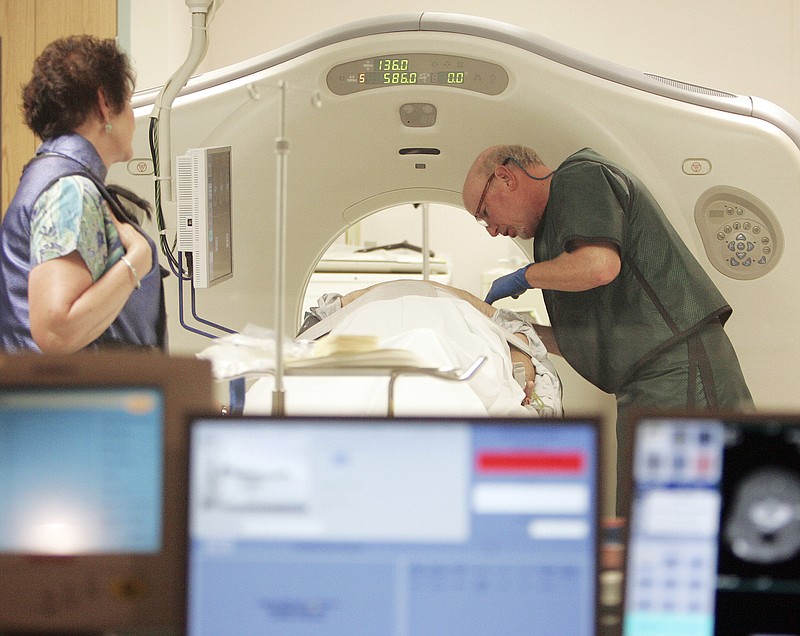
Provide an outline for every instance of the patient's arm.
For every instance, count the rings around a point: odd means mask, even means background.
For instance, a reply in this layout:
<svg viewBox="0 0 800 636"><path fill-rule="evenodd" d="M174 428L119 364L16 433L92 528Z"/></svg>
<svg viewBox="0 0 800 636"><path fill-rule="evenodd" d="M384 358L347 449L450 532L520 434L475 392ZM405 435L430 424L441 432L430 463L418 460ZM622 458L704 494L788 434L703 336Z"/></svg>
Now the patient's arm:
<svg viewBox="0 0 800 636"><path fill-rule="evenodd" d="M526 397L522 404L529 404L534 387L535 369L531 359L526 353L513 347L509 347L512 365L520 361L524 366L525 374L525 386L523 387ZM492 318L498 310L482 300L463 290L436 283L431 283L446 289L455 295L468 302L488 317ZM521 341L524 345L528 346L528 339L524 334L518 333L512 334ZM547 347L547 342L543 342Z"/></svg>
<svg viewBox="0 0 800 636"><path fill-rule="evenodd" d="M510 346L510 351L512 366L516 363L520 362L524 365L525 375L525 386L523 387L526 397L522 404L529 404L534 387L535 369L529 356L521 351ZM513 334L527 345L527 338L521 334Z"/></svg>

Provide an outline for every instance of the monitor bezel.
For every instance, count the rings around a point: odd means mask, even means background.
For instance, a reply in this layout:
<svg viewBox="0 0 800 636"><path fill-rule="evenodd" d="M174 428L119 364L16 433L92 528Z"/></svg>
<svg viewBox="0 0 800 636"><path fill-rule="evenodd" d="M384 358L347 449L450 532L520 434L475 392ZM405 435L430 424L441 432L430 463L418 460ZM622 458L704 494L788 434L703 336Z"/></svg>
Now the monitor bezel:
<svg viewBox="0 0 800 636"><path fill-rule="evenodd" d="M186 492L186 414L190 412L212 414L215 409L213 381L210 364L194 357L184 357L131 350L106 350L65 355L47 355L24 353L0 356L0 389L41 389L156 388L164 398L163 450L162 545L157 553L82 554L65 556L0 552L0 630L46 633L100 633L116 630L147 629L177 629L181 623L185 542L183 532L185 507L182 502ZM53 592L54 581L76 578L75 588L62 591L73 595L70 603L63 603L56 609L44 607L38 600ZM89 576L101 582L92 599L82 596L86 591L81 585ZM120 585L106 585L113 580Z"/></svg>
<svg viewBox="0 0 800 636"><path fill-rule="evenodd" d="M344 423L377 423L388 426L415 426L432 423L448 426L456 426L471 423L502 426L517 425L528 427L547 425L563 426L578 425L588 425L594 434L596 453L593 475L595 486L593 501L595 530L594 561L594 584L595 588L592 623L595 633L599 634L601 627L601 576L603 535L601 522L602 516L603 470L604 453L603 418L598 415L544 418L451 416L413 416L389 418L376 416L308 415L287 415L277 416L253 414L240 414L224 416L197 413L189 416L187 423L186 449L187 463L187 493L183 518L185 525L184 536L189 537L191 493L189 492L188 475L192 468L189 449L193 427L204 421L218 421L223 425L245 422L269 422L273 423L314 422L324 427ZM189 625L188 588L184 595L183 619L181 635L188 636ZM188 581L190 564L187 552L184 564L184 579Z"/></svg>

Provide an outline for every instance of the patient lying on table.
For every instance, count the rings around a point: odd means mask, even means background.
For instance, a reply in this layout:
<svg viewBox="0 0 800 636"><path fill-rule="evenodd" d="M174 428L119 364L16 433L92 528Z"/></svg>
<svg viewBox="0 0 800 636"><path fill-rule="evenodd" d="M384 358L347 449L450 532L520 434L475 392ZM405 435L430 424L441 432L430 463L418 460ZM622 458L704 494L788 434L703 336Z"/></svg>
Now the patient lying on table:
<svg viewBox="0 0 800 636"><path fill-rule="evenodd" d="M480 356L488 358L472 378L464 382L454 382L432 377L404 376L395 385L395 413L402 416L423 415L451 415L532 416L561 414L561 385L544 347L532 326L516 313L495 308L466 292L433 282L401 280L379 284L347 295L325 294L307 314L298 339L316 340L325 336L349 335L376 335L382 347L411 350L433 368L450 367L466 369ZM287 414L383 415L386 411L388 377L325 377L286 376L285 381L285 399ZM245 405L245 413L269 412L273 378L260 379L248 392ZM520 361L525 369L525 380L521 383L514 379L513 364Z"/></svg>

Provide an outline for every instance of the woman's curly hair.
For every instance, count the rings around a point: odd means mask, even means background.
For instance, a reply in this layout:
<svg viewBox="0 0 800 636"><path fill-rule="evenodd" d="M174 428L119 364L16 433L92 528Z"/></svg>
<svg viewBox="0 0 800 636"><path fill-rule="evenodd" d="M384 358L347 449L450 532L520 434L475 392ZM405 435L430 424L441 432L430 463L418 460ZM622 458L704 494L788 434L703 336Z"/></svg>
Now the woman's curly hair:
<svg viewBox="0 0 800 636"><path fill-rule="evenodd" d="M121 50L113 39L101 39L88 35L80 35L61 38L50 43L35 60L31 80L23 88L22 110L26 124L42 140L73 131L87 120L92 113L97 111L98 89L102 88L106 99L114 113L121 112L130 96L135 83L135 74L127 54Z"/></svg>

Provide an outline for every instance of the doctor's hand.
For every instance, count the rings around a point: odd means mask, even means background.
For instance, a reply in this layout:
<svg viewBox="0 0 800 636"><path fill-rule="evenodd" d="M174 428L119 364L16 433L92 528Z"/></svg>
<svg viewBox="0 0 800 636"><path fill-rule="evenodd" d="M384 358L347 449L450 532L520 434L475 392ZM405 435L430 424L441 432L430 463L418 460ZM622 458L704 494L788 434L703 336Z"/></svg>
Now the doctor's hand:
<svg viewBox="0 0 800 636"><path fill-rule="evenodd" d="M527 264L515 272L502 276L494 281L486 297L485 302L491 304L497 300L507 297L517 298L524 292L532 287L525 277L525 272L531 264Z"/></svg>

